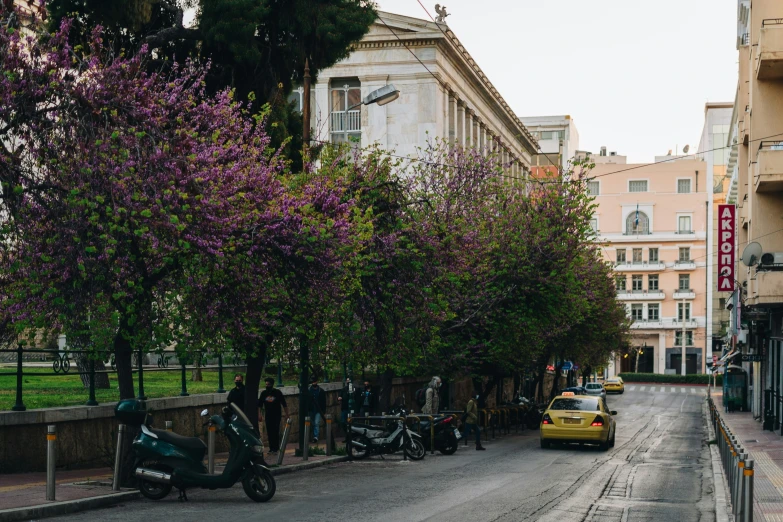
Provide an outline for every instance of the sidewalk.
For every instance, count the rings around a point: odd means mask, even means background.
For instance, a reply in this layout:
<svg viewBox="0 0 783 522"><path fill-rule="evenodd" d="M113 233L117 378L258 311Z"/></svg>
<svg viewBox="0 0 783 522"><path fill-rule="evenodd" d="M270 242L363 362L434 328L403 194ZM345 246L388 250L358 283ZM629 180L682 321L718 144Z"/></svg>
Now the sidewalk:
<svg viewBox="0 0 783 522"><path fill-rule="evenodd" d="M766 522L778 521L783 522L783 438L779 432L763 431L761 422L754 420L751 412L737 412L727 413L722 407L722 395L719 391L712 393L712 398L715 404L720 410L721 417L738 439L745 450L754 461L755 468L754 481L754 522Z"/></svg>
<svg viewBox="0 0 783 522"><path fill-rule="evenodd" d="M140 498L138 490L123 489L120 493L112 491L112 470L108 468L56 472L56 484L55 501L46 501L46 473L0 474L0 522L7 522L53 516L116 504ZM286 452L281 467L276 467L277 455L265 456L267 463L272 469L273 474L277 475L347 460L347 457L318 455L311 455L307 461L295 456L295 444L290 444ZM228 458L228 453L216 454L215 463L215 473L221 473ZM325 450L325 443L319 443L319 448ZM317 445L311 444L311 448Z"/></svg>

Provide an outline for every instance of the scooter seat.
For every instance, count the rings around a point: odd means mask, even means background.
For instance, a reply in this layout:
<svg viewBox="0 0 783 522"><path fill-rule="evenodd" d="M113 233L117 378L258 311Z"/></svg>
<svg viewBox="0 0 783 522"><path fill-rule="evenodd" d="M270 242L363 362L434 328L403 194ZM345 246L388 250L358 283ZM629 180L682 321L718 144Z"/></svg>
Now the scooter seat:
<svg viewBox="0 0 783 522"><path fill-rule="evenodd" d="M186 437L164 430L150 429L151 432L157 436L159 440L166 442L183 449L196 451L205 450L207 449L205 443L200 438L194 437Z"/></svg>

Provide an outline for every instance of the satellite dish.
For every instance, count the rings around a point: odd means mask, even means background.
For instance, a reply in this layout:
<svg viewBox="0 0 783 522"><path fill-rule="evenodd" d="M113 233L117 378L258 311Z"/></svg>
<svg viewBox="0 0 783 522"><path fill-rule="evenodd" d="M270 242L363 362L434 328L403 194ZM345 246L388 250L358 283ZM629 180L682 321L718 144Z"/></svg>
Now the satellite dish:
<svg viewBox="0 0 783 522"><path fill-rule="evenodd" d="M762 247L758 242L752 242L746 246L743 252L742 257L742 261L746 266L751 267L756 265L759 261L761 257L763 252Z"/></svg>
<svg viewBox="0 0 783 522"><path fill-rule="evenodd" d="M683 154L687 154L689 150L689 145L685 145L683 149Z"/></svg>

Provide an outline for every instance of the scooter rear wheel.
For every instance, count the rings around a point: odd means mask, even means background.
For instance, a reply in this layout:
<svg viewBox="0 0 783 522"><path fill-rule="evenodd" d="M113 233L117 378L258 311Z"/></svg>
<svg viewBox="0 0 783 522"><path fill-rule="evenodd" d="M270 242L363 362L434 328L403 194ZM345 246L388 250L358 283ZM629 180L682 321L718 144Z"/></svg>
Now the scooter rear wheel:
<svg viewBox="0 0 783 522"><path fill-rule="evenodd" d="M350 455L349 455L351 459L360 460L370 455L369 448L371 444L370 440L364 437L358 437L356 440L361 443L366 447L364 448L360 448L352 443L350 446Z"/></svg>
<svg viewBox="0 0 783 522"><path fill-rule="evenodd" d="M411 439L410 442L406 448L404 448L404 451L411 460L421 460L426 456L426 451L422 442L416 439Z"/></svg>
<svg viewBox="0 0 783 522"><path fill-rule="evenodd" d="M166 497L171 492L172 488L172 484L167 484L152 482L139 479L139 490L142 495L151 500L160 500ZM144 462L141 466L147 468L168 473L171 473L171 469L169 468L151 463Z"/></svg>
<svg viewBox="0 0 783 522"><path fill-rule="evenodd" d="M457 451L458 447L458 442L455 435L453 433L446 436L446 441L443 446L439 448L439 452L444 455L452 455Z"/></svg>
<svg viewBox="0 0 783 522"><path fill-rule="evenodd" d="M248 497L252 500L258 502L267 502L274 496L276 489L276 483L274 478L268 470L255 470L254 468L253 472L248 473L242 481L243 488Z"/></svg>

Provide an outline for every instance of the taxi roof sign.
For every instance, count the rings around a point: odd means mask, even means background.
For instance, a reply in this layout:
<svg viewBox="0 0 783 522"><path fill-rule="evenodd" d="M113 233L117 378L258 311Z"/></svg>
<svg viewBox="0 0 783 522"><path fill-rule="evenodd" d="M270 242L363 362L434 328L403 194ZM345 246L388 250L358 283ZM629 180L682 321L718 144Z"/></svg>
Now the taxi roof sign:
<svg viewBox="0 0 783 522"><path fill-rule="evenodd" d="M570 391L564 391L566 392L562 392L561 396L574 396L575 394L574 392Z"/></svg>

